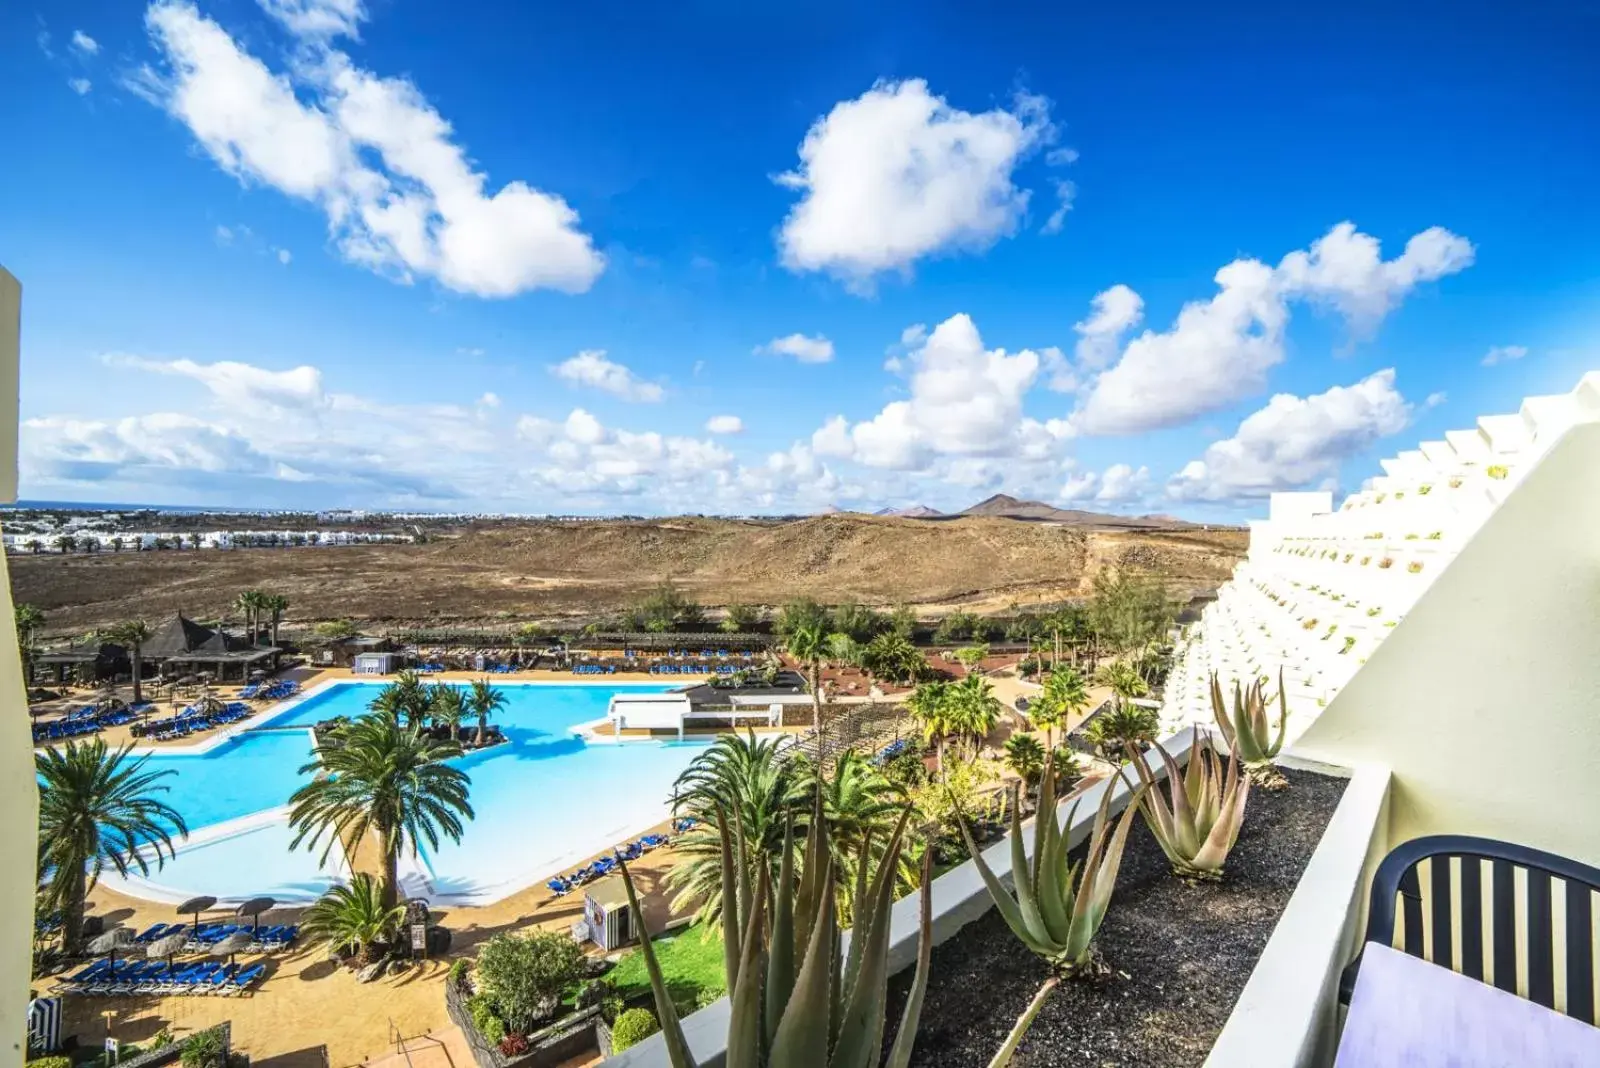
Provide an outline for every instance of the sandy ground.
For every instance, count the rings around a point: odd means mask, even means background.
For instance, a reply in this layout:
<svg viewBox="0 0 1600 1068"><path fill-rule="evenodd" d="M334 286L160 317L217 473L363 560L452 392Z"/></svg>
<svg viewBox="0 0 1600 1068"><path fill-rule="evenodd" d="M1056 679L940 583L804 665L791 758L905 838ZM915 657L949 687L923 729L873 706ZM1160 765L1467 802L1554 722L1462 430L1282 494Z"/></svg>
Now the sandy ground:
<svg viewBox="0 0 1600 1068"><path fill-rule="evenodd" d="M436 1039L450 1045L453 1028L446 1014L442 984L451 958L474 955L478 945L494 934L539 928L566 931L583 913L580 893L556 899L543 887L527 889L490 906L438 910L434 918L452 931L451 955L367 985L357 984L352 972L332 966L321 947L308 946L293 953L266 957L270 973L253 995L241 997L65 998L64 1033L77 1035L82 1043L97 1045L107 1036L107 1010L116 1013L109 1021L110 1034L126 1042L144 1041L166 1027L179 1036L229 1019L236 1047L250 1054L253 1062L280 1068L339 1068L396 1053L396 1040ZM98 887L91 895L89 913L137 930L176 919L172 909ZM653 851L632 866L650 929L659 930L671 917L663 879L673 862L671 849ZM276 910L267 917L280 923L295 915L294 910ZM34 986L44 994L53 983L45 979ZM460 1068L472 1061L455 1056L449 1062ZM407 1048L420 1050L428 1041L411 1041Z"/></svg>

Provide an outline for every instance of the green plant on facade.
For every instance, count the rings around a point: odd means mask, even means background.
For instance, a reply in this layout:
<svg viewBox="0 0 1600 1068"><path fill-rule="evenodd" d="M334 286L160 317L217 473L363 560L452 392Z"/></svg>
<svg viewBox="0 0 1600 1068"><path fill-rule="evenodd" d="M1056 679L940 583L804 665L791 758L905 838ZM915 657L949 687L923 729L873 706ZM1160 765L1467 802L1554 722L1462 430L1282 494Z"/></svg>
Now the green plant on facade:
<svg viewBox="0 0 1600 1068"><path fill-rule="evenodd" d="M744 833L737 820L720 822L723 860L722 905L725 963L731 999L726 1061L729 1068L861 1068L878 1063L886 1029L890 910L909 809L902 816L876 866L863 849L855 874L858 919L846 953L840 953L841 934L835 909L834 854L819 804L811 819L798 872L792 819L785 826L781 867L775 880L765 867L753 876L748 865L736 864ZM927 983L932 946L930 859L925 852L921 899L921 927L916 972L893 1045L884 1064L890 1068L905 1068L910 1060ZM641 941L669 1063L675 1068L694 1068L695 1064L647 933ZM631 908L641 916L634 882L624 863L622 873Z"/></svg>
<svg viewBox="0 0 1600 1068"><path fill-rule="evenodd" d="M1503 465L1490 465L1486 470L1487 476L1492 479L1502 480L1508 477L1509 471L1507 467Z"/></svg>
<svg viewBox="0 0 1600 1068"><path fill-rule="evenodd" d="M1251 781L1248 775L1241 774L1237 750L1230 750L1225 766L1208 737L1203 735L1194 744L1187 767L1182 769L1160 743L1155 746L1167 771L1165 789L1159 785L1143 753L1130 749L1130 757L1143 789L1142 809L1147 823L1177 875L1185 879L1218 880L1242 824Z"/></svg>
<svg viewBox="0 0 1600 1068"><path fill-rule="evenodd" d="M1275 734L1269 724L1266 711L1265 687L1258 679L1247 690L1235 682L1231 715L1216 672L1211 674L1210 691L1213 715L1230 750L1238 755L1251 779L1259 785L1272 790L1287 784L1272 762L1283 746L1287 722L1286 694L1283 673L1280 668L1278 692L1279 716Z"/></svg>
<svg viewBox="0 0 1600 1068"><path fill-rule="evenodd" d="M1418 487L1418 495L1428 495L1433 488L1431 484L1423 484Z"/></svg>
<svg viewBox="0 0 1600 1068"><path fill-rule="evenodd" d="M1434 540L1432 541L1442 540L1443 536L1443 530L1435 530L1427 535L1427 540Z"/></svg>
<svg viewBox="0 0 1600 1068"><path fill-rule="evenodd" d="M1375 617L1380 614L1382 608L1378 607L1368 608L1366 613L1368 617Z"/></svg>
<svg viewBox="0 0 1600 1068"><path fill-rule="evenodd" d="M1341 654L1347 654L1356 643L1356 638L1353 636L1345 636L1343 647L1340 651Z"/></svg>
<svg viewBox="0 0 1600 1068"><path fill-rule="evenodd" d="M1409 562L1407 566L1407 571L1412 574L1419 573L1423 570L1423 562L1414 560Z"/></svg>
<svg viewBox="0 0 1600 1068"><path fill-rule="evenodd" d="M1008 891L989 866L963 823L963 835L969 852L1004 922L1023 945L1049 963L1051 972L1017 1022L991 1063L992 1068L1006 1065L1048 997L1063 979L1100 971L1093 943L1108 910L1130 827L1144 795L1142 787L1134 793L1113 831L1110 827L1111 788L1104 790L1085 855L1075 864L1069 858L1068 830L1072 827L1079 805L1074 802L1063 825L1057 822L1053 768L1047 765L1035 824L1032 859L1027 856L1017 805L1012 806L1010 842L1013 890Z"/></svg>
<svg viewBox="0 0 1600 1068"><path fill-rule="evenodd" d="M1386 557L1378 561L1377 566L1381 569L1387 569L1393 566L1393 558Z"/></svg>

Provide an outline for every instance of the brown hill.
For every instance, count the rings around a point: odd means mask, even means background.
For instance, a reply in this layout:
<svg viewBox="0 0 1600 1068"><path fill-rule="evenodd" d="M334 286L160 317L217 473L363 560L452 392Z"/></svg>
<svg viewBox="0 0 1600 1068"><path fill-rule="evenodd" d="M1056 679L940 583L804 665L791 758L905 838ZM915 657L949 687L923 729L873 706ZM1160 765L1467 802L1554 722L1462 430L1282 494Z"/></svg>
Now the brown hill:
<svg viewBox="0 0 1600 1068"><path fill-rule="evenodd" d="M936 521L840 514L780 522L698 518L519 523L457 530L420 545L18 556L9 560L15 598L46 610L51 632L74 632L137 616L152 620L175 609L207 619L222 615L238 591L259 586L283 593L292 601L291 621L331 619L485 622L586 617L624 607L651 583L670 578L704 604L777 604L802 594L824 600L1003 610L1010 604L1061 600L1087 591L1095 573L1109 565L1135 565L1161 573L1178 597L1206 593L1226 578L1245 548L1245 534L1235 531L1106 531L984 517L960 517Z"/></svg>
<svg viewBox="0 0 1600 1068"><path fill-rule="evenodd" d="M985 516L1058 523L1107 529L1142 530L1167 529L1195 529L1196 525L1173 517L1160 515L1128 516L1071 509L1062 509L1038 501L1018 499L1005 494L997 494L959 513L968 516Z"/></svg>

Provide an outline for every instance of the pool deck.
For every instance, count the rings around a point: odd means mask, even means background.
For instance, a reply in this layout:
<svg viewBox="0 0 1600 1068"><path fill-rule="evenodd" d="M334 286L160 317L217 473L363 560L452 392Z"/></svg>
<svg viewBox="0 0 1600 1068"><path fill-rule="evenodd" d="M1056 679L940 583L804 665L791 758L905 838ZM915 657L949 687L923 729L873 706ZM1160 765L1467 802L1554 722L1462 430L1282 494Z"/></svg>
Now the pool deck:
<svg viewBox="0 0 1600 1068"><path fill-rule="evenodd" d="M271 1058L272 1068L344 1068L395 1053L392 1026L407 1040L430 1035L448 1043L452 1028L444 1009L443 981L451 959L475 955L478 945L494 934L544 928L563 932L582 915L582 893L557 898L541 885L520 891L489 906L436 908L435 920L450 929L453 938L450 956L370 984L358 984L350 971L331 967L322 948L308 945L293 953L264 957L272 969L257 993L248 997L93 998L72 996L64 999L64 1031L97 1046L106 1035L105 1011L115 1011L111 1034L125 1042L140 1042L167 1026L178 1036L227 1020L232 1021L234 1044L258 1063ZM90 894L89 913L136 930L176 919L171 907L123 895L101 885ZM670 847L650 852L629 867L637 882L649 926L657 931L673 918L662 881L675 860ZM268 914L278 922L288 922L299 910L285 908ZM357 868L372 870L365 857L357 850ZM33 985L43 994L52 983L46 979Z"/></svg>

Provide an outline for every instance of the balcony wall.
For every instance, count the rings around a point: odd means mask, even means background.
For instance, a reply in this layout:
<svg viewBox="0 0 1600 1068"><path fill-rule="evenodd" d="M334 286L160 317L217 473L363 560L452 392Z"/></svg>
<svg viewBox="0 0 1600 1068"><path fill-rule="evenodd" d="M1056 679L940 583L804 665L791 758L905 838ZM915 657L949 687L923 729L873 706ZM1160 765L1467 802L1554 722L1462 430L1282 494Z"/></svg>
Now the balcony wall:
<svg viewBox="0 0 1600 1068"><path fill-rule="evenodd" d="M37 832L37 792L34 785L32 746L9 577L4 560L0 557L0 733L0 811L6 814L0 824L0 886L0 963L0 1036L9 1035L0 1045L10 1065L20 1064L24 1058L28 988L31 975L31 947ZM15 499L17 472L20 287L16 279L0 267L0 500L9 503Z"/></svg>

